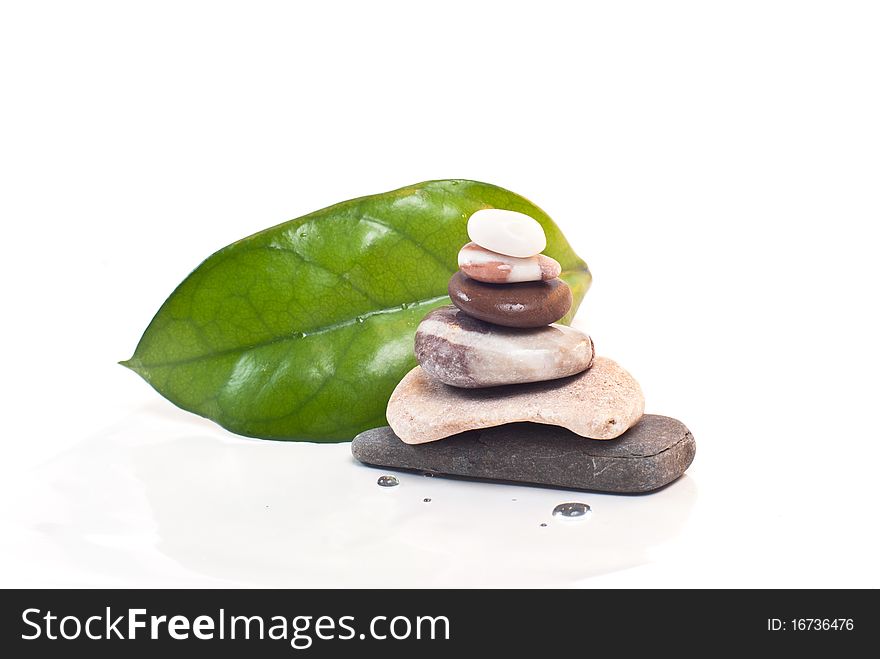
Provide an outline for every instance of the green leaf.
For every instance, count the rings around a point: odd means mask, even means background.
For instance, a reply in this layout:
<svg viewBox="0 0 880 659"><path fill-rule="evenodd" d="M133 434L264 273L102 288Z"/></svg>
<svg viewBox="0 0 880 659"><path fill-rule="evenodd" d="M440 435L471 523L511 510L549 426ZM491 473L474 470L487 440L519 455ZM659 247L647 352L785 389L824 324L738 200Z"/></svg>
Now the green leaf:
<svg viewBox="0 0 880 659"><path fill-rule="evenodd" d="M161 307L143 335L132 358L122 364L137 372L163 396L185 410L210 418L234 433L263 438L314 441L343 441L366 429L384 424L387 399L403 375L414 366L413 340L416 327L427 311L450 302L446 294L447 281L457 269L457 251L467 242L466 219L477 209L495 207L523 212L540 221L547 235L546 253L563 264L562 278L572 287L575 303L565 322L569 322L591 282L590 272L549 217L525 198L494 185L464 180L430 181L389 192L347 201L254 234L214 253L183 281Z"/></svg>

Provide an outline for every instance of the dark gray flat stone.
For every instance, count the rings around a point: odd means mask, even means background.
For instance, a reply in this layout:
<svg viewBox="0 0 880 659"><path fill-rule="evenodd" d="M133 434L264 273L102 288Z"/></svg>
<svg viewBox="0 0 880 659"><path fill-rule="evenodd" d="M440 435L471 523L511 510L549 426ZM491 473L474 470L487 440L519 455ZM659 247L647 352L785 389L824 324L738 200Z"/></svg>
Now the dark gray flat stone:
<svg viewBox="0 0 880 659"><path fill-rule="evenodd" d="M558 426L521 423L465 432L442 440L423 444L406 444L387 426L365 431L354 438L350 447L354 457L367 465L467 478L515 482L573 489L620 493L642 493L658 489L680 477L692 462L695 454L695 442L692 434L680 421L659 415L644 415L638 423L617 439L607 440L586 439Z"/></svg>

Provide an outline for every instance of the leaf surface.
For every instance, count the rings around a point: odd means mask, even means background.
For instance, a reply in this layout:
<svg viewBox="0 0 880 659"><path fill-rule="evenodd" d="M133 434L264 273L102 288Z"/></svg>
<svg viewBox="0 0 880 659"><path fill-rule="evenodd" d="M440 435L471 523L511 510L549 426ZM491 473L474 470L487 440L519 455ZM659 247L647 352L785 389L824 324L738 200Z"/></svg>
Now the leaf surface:
<svg viewBox="0 0 880 659"><path fill-rule="evenodd" d="M178 286L150 322L131 359L122 363L138 373L162 395L181 408L212 419L232 432L262 438L313 441L347 441L360 431L385 424L385 406L395 385L414 364L413 340L416 327L427 311L450 302L445 292L449 278L457 269L457 252L467 242L466 219L477 209L495 207L524 212L541 223L547 235L546 253L562 263L562 278L572 287L575 303L565 322L572 317L592 280L586 264L575 254L550 217L526 199L495 185L463 180L445 180L422 183L386 193L349 200L268 229L231 244L209 257Z"/></svg>

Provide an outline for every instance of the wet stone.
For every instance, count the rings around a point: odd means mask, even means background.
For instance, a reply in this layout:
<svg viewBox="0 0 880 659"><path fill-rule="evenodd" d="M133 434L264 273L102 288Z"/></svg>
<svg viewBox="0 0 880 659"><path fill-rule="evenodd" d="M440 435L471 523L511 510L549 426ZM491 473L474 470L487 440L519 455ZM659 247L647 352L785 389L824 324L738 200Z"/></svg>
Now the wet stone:
<svg viewBox="0 0 880 659"><path fill-rule="evenodd" d="M477 281L457 271L451 278L448 287L448 293L454 305L469 315L487 322L508 327L529 328L545 326L560 320L570 310L573 301L572 292L566 283L558 278L553 280L507 284L493 284Z"/></svg>
<svg viewBox="0 0 880 659"><path fill-rule="evenodd" d="M538 424L520 423L466 432L439 442L413 445L402 442L388 426L365 431L354 438L351 447L353 457L368 465L401 470L430 471L438 475L616 493L643 493L655 490L674 481L682 475L692 462L696 450L693 435L680 421L660 415L644 415L638 423L614 441L586 440L562 428Z"/></svg>

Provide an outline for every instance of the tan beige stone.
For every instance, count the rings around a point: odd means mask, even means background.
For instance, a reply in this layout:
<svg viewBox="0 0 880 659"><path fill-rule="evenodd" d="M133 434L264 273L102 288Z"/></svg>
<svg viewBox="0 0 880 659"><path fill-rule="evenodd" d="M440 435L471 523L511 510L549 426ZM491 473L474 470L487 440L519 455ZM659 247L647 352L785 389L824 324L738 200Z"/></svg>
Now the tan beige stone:
<svg viewBox="0 0 880 659"><path fill-rule="evenodd" d="M530 422L561 426L583 437L603 440L616 438L637 422L644 412L644 399L640 386L628 372L611 359L596 357L591 368L577 375L558 380L479 389L466 389L449 386L431 378L418 366L402 379L390 398L386 414L389 425L404 442L411 444L431 442L468 430L486 428L514 422Z"/></svg>

